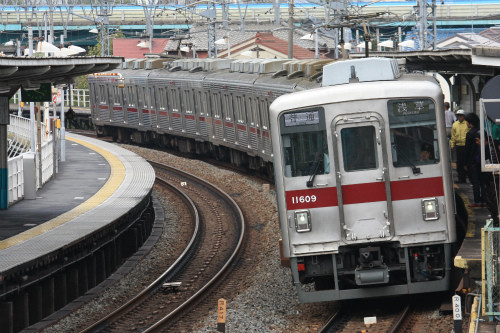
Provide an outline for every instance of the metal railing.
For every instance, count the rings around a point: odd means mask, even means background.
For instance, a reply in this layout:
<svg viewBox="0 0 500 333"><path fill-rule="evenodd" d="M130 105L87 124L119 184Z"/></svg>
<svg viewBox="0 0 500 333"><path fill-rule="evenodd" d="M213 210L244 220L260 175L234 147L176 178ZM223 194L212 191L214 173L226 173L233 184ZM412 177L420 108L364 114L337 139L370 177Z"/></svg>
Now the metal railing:
<svg viewBox="0 0 500 333"><path fill-rule="evenodd" d="M8 157L11 158L15 157L29 150L31 142L30 137L30 120L26 118L15 116L10 116L10 124L7 126L8 130Z"/></svg>
<svg viewBox="0 0 500 333"><path fill-rule="evenodd" d="M500 315L500 260L500 251L499 247L500 227L493 227L493 219L488 219L484 228L481 229L482 269L482 314L489 317L491 322L494 317Z"/></svg>
<svg viewBox="0 0 500 333"><path fill-rule="evenodd" d="M25 184L24 171L24 158L26 154L32 154L31 150L30 129L30 120L25 118L11 115L7 131L8 135L8 148L9 154L7 163L8 173L8 204L9 206L24 198L24 188ZM41 130L43 134L41 138L42 143L41 148L41 166L42 170L41 175L42 181L42 185L51 179L54 174L54 163L53 154L54 154L52 133L47 132L45 124L41 124ZM40 183L39 181L40 173L37 169L34 176L36 189L40 188ZM41 168L40 163L36 163L36 168Z"/></svg>

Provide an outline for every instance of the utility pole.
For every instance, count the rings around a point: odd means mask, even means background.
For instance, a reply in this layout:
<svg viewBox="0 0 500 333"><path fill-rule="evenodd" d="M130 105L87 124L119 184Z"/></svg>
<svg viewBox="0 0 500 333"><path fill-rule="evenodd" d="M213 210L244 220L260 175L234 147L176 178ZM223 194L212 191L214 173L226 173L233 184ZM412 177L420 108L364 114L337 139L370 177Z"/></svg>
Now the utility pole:
<svg viewBox="0 0 500 333"><path fill-rule="evenodd" d="M49 43L54 44L54 28L53 11L53 0L49 0L49 4L50 22L50 32Z"/></svg>
<svg viewBox="0 0 500 333"><path fill-rule="evenodd" d="M293 22L294 2L294 0L288 0L288 12L289 16L288 21L288 57L289 59L293 59L293 33L294 27Z"/></svg>
<svg viewBox="0 0 500 333"><path fill-rule="evenodd" d="M417 6L414 7L415 11L416 18L419 38L419 45L420 50L426 49L432 46L433 49L435 49L437 45L436 22L436 0L432 0L430 6L426 0L417 0ZM430 22L432 22L432 32L429 31L430 26ZM430 41L428 35L432 36Z"/></svg>
<svg viewBox="0 0 500 333"><path fill-rule="evenodd" d="M274 17L275 25L279 26L280 24L280 4L281 0L274 0L273 5L274 9L274 13L275 19Z"/></svg>

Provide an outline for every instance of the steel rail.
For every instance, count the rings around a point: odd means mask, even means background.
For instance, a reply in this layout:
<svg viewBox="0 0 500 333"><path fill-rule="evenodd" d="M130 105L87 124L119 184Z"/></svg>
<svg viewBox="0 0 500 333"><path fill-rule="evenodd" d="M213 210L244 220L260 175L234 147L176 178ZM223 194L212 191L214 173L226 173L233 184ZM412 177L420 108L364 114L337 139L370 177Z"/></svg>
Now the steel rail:
<svg viewBox="0 0 500 333"><path fill-rule="evenodd" d="M174 186L161 179L157 178L158 182L176 192L185 203L193 215L195 222L195 226L192 237L182 253L170 267L152 283L146 287L138 294L121 306L103 318L81 331L82 333L91 332L96 332L100 331L126 313L130 311L138 305L163 283L171 275L179 269L179 264L182 264L185 259L193 251L196 246L196 241L201 232L200 223L200 219L198 211L194 203L185 193Z"/></svg>

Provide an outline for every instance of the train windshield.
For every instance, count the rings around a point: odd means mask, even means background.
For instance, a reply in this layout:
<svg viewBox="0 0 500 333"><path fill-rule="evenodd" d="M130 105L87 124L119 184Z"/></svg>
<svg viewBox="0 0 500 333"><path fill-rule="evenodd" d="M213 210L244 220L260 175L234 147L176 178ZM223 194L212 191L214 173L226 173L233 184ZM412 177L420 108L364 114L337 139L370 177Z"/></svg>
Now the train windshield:
<svg viewBox="0 0 500 333"><path fill-rule="evenodd" d="M292 112L284 113L280 118L280 126L283 155L284 173L286 177L293 177L317 175L326 174L330 173L330 162L328 154L328 150L324 112L323 109L318 108Z"/></svg>
<svg viewBox="0 0 500 333"><path fill-rule="evenodd" d="M363 126L359 127L345 128L341 130L341 137L344 167L345 171L354 171L374 169L378 168L377 154L377 145L376 140L375 127L371 126Z"/></svg>
<svg viewBox="0 0 500 333"><path fill-rule="evenodd" d="M438 137L436 122L435 107L434 103L430 99L420 98L422 99L400 100L389 100L388 105L389 123L393 165L396 167L412 167L416 165L434 164L439 162Z"/></svg>

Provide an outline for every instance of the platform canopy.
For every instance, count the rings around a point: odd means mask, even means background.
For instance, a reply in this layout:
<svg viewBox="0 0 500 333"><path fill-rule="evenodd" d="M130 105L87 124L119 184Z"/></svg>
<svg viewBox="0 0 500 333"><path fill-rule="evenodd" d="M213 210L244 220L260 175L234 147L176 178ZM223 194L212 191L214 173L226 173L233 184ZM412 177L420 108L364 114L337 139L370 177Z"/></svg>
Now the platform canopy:
<svg viewBox="0 0 500 333"><path fill-rule="evenodd" d="M104 72L112 70L120 66L124 59L121 57L100 57L88 56L82 57L78 56L70 57L46 57L42 58L32 57L9 57L0 57L0 95L11 97L21 86L25 89L38 89L41 83L51 83L54 85L71 82L75 77L100 72Z"/></svg>

